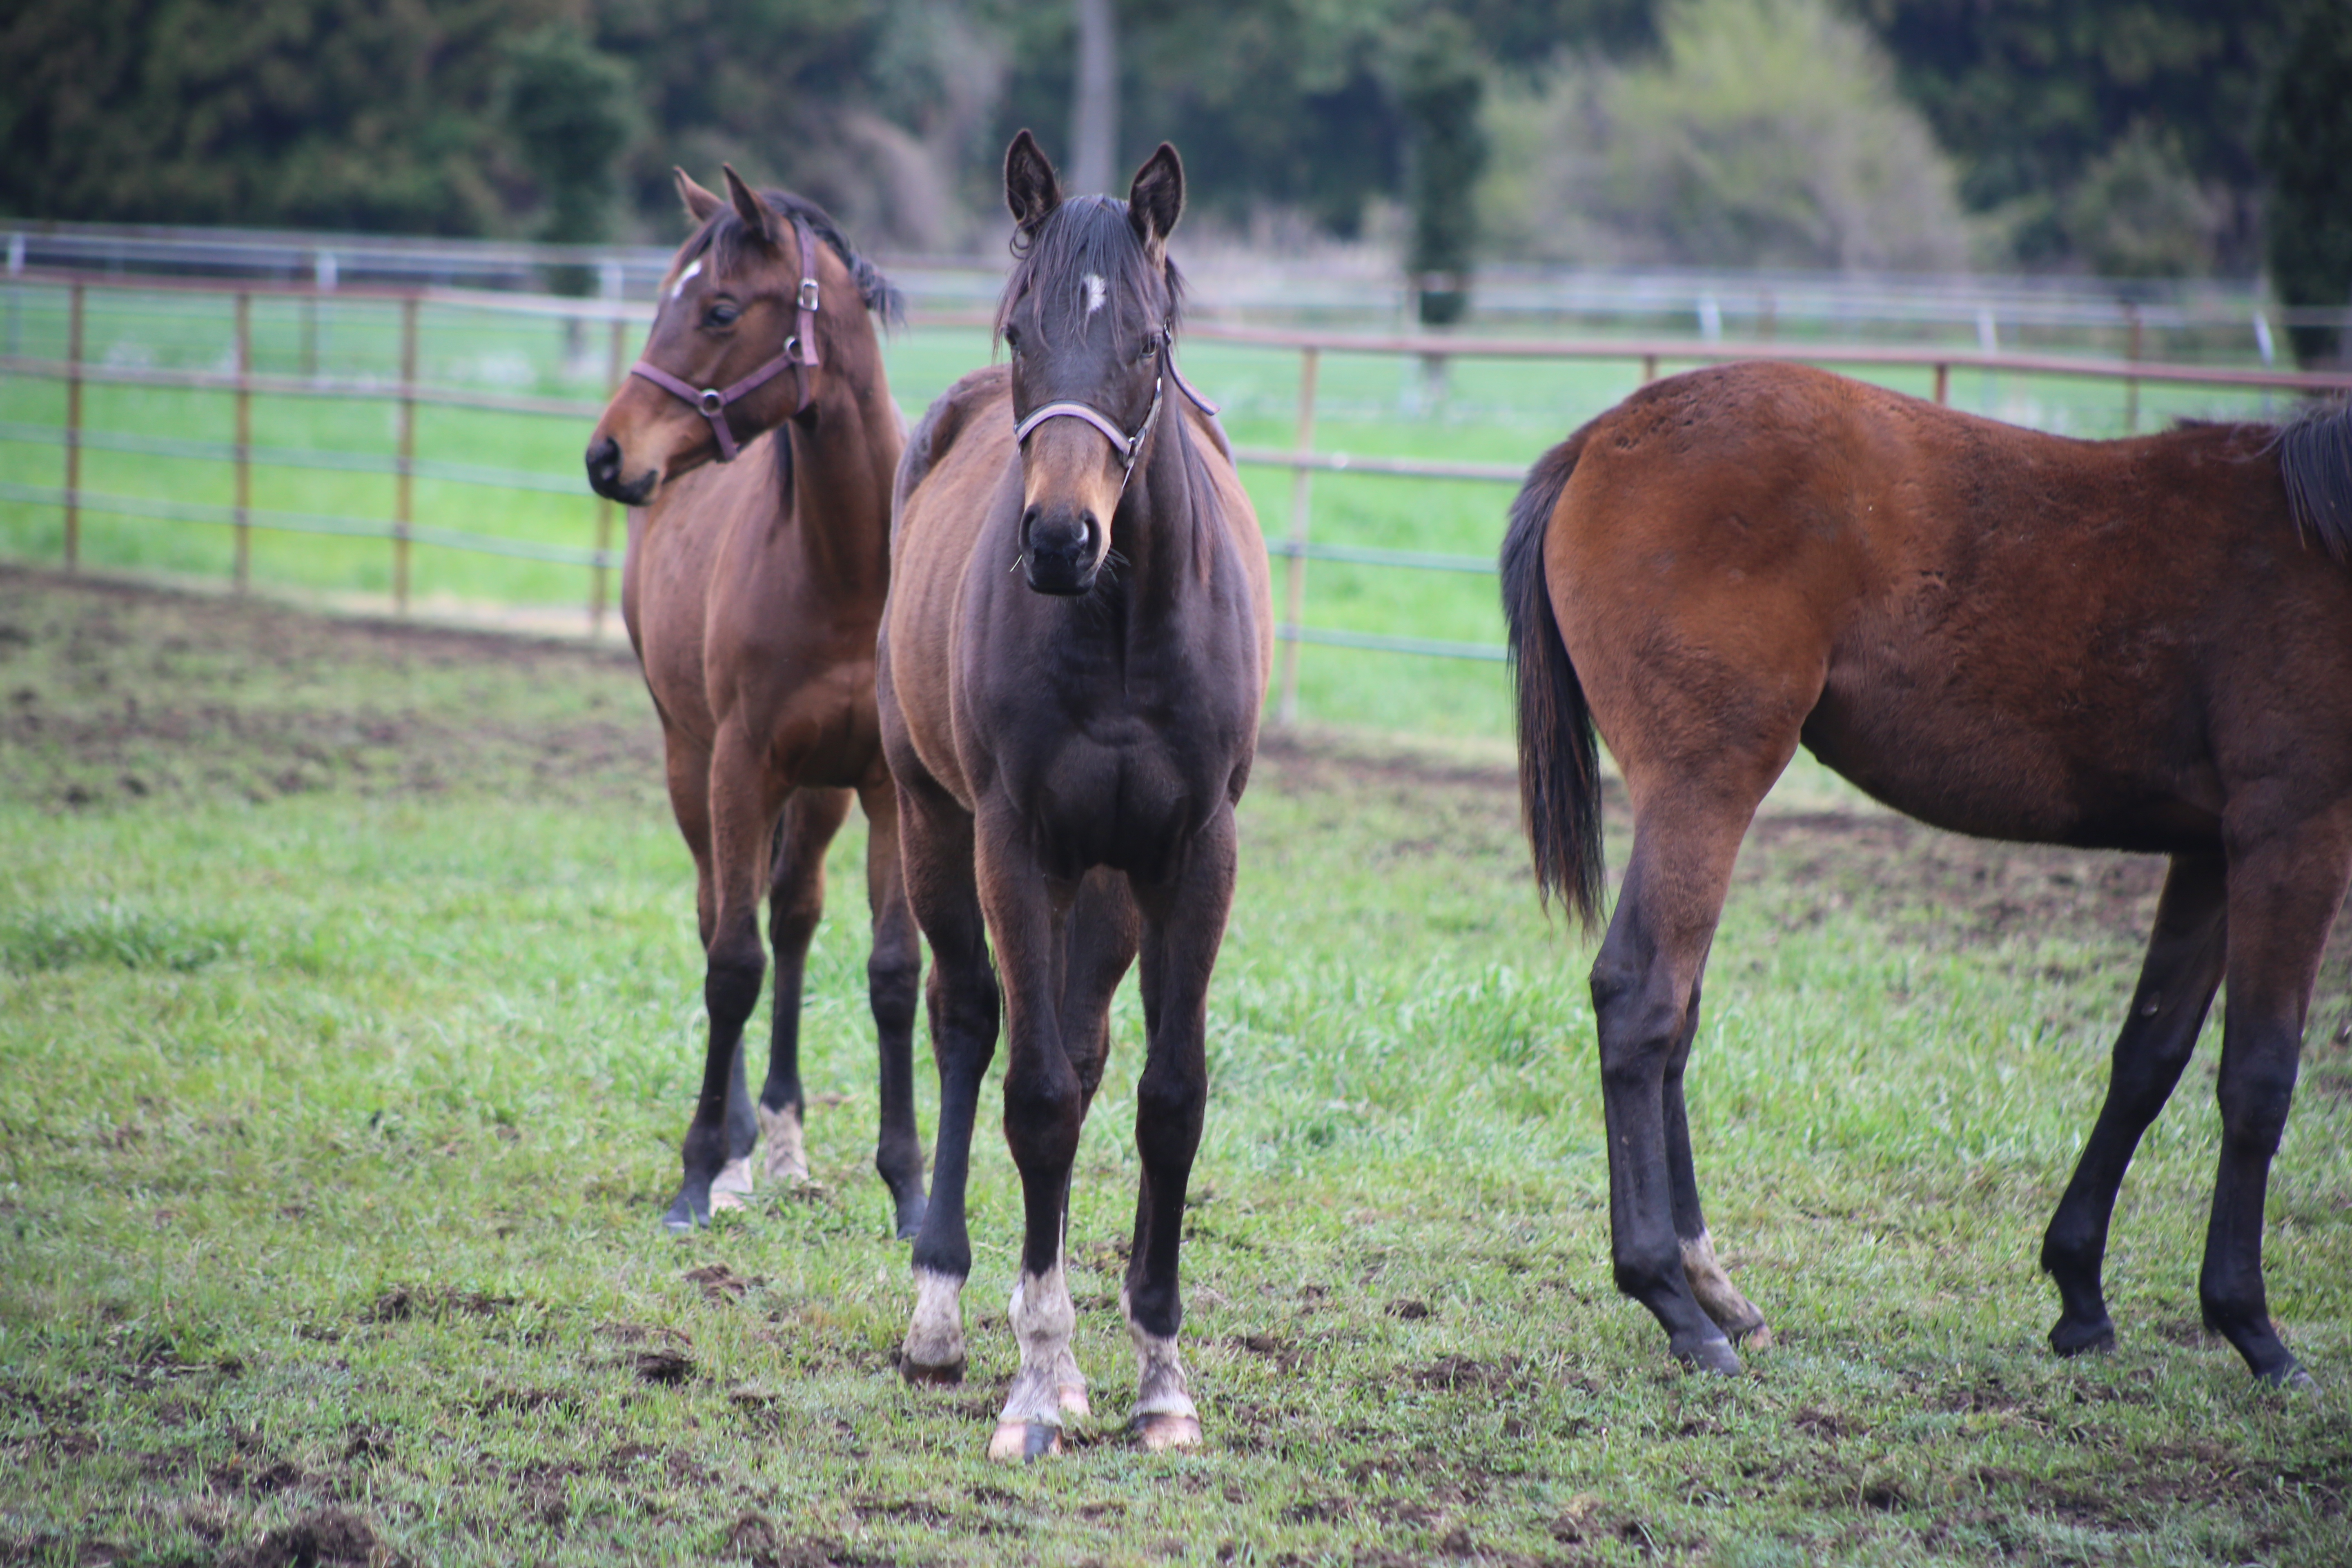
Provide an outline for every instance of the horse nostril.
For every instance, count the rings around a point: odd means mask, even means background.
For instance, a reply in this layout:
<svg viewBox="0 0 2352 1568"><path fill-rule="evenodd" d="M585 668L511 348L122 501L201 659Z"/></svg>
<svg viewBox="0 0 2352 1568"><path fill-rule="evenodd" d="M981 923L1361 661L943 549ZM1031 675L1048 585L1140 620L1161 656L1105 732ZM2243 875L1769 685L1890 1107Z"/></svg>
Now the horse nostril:
<svg viewBox="0 0 2352 1568"><path fill-rule="evenodd" d="M609 436L589 446L585 455L585 465L592 482L610 482L617 479L620 467L620 452L617 441Z"/></svg>

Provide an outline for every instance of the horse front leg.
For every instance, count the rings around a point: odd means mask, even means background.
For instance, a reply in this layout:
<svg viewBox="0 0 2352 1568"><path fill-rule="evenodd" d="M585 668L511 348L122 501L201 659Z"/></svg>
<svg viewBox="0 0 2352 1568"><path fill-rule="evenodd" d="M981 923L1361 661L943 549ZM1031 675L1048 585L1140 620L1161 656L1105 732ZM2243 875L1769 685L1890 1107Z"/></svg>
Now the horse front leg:
<svg viewBox="0 0 2352 1568"><path fill-rule="evenodd" d="M2169 1098L2189 1061L2221 977L2227 948L2225 867L2221 855L2181 855L2170 864L2129 1012L2113 1047L2110 1079L2104 1103L2073 1175L2045 1232L2040 1260L2062 1296L2062 1314L2047 1336L2053 1352L2063 1357L2112 1347L2116 1336L2104 1297L2102 1273L2112 1213L2121 1182L2140 1140Z"/></svg>
<svg viewBox="0 0 2352 1568"><path fill-rule="evenodd" d="M722 724L711 754L708 799L710 837L710 912L707 921L705 996L709 1032L701 1089L681 1148L682 1184L663 1222L673 1231L684 1232L709 1222L718 1189L721 1206L740 1206L729 1188L738 1181L749 1187L749 1155L755 1134L740 1053L744 1027L758 1000L767 965L758 926L757 890L769 864L770 837L781 790L768 782L755 749L732 722Z"/></svg>
<svg viewBox="0 0 2352 1568"><path fill-rule="evenodd" d="M1079 884L1045 877L1023 824L1014 813L998 808L977 823L975 857L980 895L1003 986L1008 1058L1003 1088L1005 1137L1023 1185L1024 1232L1019 1270L1007 1311L1021 1359L987 1450L992 1460L1032 1460L1059 1452L1062 1418L1087 1409L1083 1381L1066 1384L1065 1369L1076 1370L1070 1343L1076 1320L1064 1258L1065 1222L1070 1178L1085 1109L1080 1079L1059 1037L1066 917Z"/></svg>
<svg viewBox="0 0 2352 1568"><path fill-rule="evenodd" d="M1192 842L1178 876L1168 888L1139 889L1144 915L1142 981L1148 1028L1147 1058L1137 1086L1136 1140L1141 1166L1133 1242L1120 1303L1139 1360L1138 1396L1129 1428L1143 1447L1151 1452L1201 1444L1202 1427L1177 1345L1183 1314L1180 1286L1180 1247L1190 1172L1200 1143L1206 1103L1205 1027L1208 988L1231 905L1235 868L1235 828L1230 805L1223 805Z"/></svg>
<svg viewBox="0 0 2352 1568"><path fill-rule="evenodd" d="M910 749L894 757L902 869L908 906L931 946L932 967L925 987L929 1024L940 1086L931 1195L916 1233L910 1261L918 1296L901 1351L900 1372L910 1383L955 1384L961 1380L967 1362L960 1300L971 1261L965 1207L971 1148L980 1085L993 1056L999 1026L999 989L990 958L975 876L972 820L945 791L922 773Z"/></svg>
<svg viewBox="0 0 2352 1568"><path fill-rule="evenodd" d="M1697 985L1753 802L1745 809L1658 811L1637 821L1634 846L1613 918L1591 972L1610 1163L1612 1266L1618 1289L1648 1309L1668 1333L1670 1352L1688 1366L1735 1373L1741 1364L1727 1333L1696 1297L1685 1264L1686 1245L1704 1238L1679 1085L1693 1031ZM1670 1103L1665 1086L1671 1073L1678 1087Z"/></svg>
<svg viewBox="0 0 2352 1568"><path fill-rule="evenodd" d="M916 1236L925 1215L924 1166L914 1106L912 1038L920 977L920 942L902 872L896 787L886 778L859 790L869 827L866 875L873 937L867 966L869 1004L877 1026L879 1111L875 1166L893 1196L896 1237L905 1241Z"/></svg>
<svg viewBox="0 0 2352 1568"><path fill-rule="evenodd" d="M2307 1384L2310 1379L2279 1339L2268 1311L2262 1264L2262 1230L2268 1174L2289 1113L2309 996L2331 923L2342 902L2352 861L2352 823L2229 824L2226 991L2223 1047L2218 1085L2223 1138L2199 1289L2204 1323L2231 1341L2258 1379L2273 1384Z"/></svg>
<svg viewBox="0 0 2352 1568"><path fill-rule="evenodd" d="M775 832L769 888L770 942L775 963L772 997L772 1034L767 1073L756 1107L756 1133L766 1141L764 1173L772 1181L802 1182L809 1176L804 1140L804 1099L798 1067L799 1033L807 953L824 910L825 850L847 815L848 792L802 787L786 798ZM736 1206L751 1190L749 1142L739 1149L714 1191L721 1206Z"/></svg>

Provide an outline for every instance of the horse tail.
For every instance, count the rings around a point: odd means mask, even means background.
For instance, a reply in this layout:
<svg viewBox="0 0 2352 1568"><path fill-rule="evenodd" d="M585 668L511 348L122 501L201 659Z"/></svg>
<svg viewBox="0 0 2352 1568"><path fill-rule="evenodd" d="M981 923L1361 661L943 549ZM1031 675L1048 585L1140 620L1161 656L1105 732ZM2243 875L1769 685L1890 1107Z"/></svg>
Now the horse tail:
<svg viewBox="0 0 2352 1568"><path fill-rule="evenodd" d="M1560 895L1589 931L1599 916L1603 886L1599 760L1591 710L1556 621L1544 566L1544 545L1552 517L1580 455L1586 433L1580 430L1537 461L1515 501L1500 559L1501 592L1507 627L1507 652L1516 690L1521 802L1540 899Z"/></svg>

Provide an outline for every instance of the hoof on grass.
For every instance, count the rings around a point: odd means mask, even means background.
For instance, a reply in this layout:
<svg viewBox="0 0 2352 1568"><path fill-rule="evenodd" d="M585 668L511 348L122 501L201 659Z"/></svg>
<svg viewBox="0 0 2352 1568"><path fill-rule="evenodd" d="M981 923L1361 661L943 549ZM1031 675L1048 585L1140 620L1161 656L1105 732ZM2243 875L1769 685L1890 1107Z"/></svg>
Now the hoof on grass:
<svg viewBox="0 0 2352 1568"><path fill-rule="evenodd" d="M993 1461L1003 1463L1033 1463L1040 1458L1059 1455L1062 1450L1059 1426L1049 1423L1017 1420L1001 1421L989 1444L988 1456Z"/></svg>
<svg viewBox="0 0 2352 1568"><path fill-rule="evenodd" d="M2053 1353L2062 1358L2071 1358L2086 1354L2110 1352L2116 1348L2116 1339L2111 1321L2103 1320L2095 1323L2079 1323L2062 1318L2051 1330L2048 1340Z"/></svg>
<svg viewBox="0 0 2352 1568"><path fill-rule="evenodd" d="M1085 1384L1062 1384L1056 1387L1058 1407L1065 1415L1082 1418L1090 1417L1092 1411Z"/></svg>
<svg viewBox="0 0 2352 1568"><path fill-rule="evenodd" d="M1138 1415L1131 1422L1129 1430L1136 1444L1145 1451L1158 1453L1178 1448L1200 1447L1204 1438L1197 1416L1166 1412Z"/></svg>
<svg viewBox="0 0 2352 1568"><path fill-rule="evenodd" d="M1717 1338L1698 1342L1690 1347L1675 1352L1675 1359L1688 1369L1726 1375L1738 1375L1743 1371L1742 1363L1727 1338Z"/></svg>
<svg viewBox="0 0 2352 1568"><path fill-rule="evenodd" d="M953 1386L961 1384L964 1378L967 1364L964 1358L959 1357L951 1362L935 1364L924 1363L902 1356L899 1366L902 1377L908 1384L919 1386Z"/></svg>
<svg viewBox="0 0 2352 1568"><path fill-rule="evenodd" d="M2256 1373L2258 1381L2268 1386L2293 1391L2315 1391L2317 1385L2309 1373L2300 1363L2290 1358L2283 1366L2269 1372Z"/></svg>
<svg viewBox="0 0 2352 1568"><path fill-rule="evenodd" d="M714 1214L721 1212L742 1212L747 1209L743 1196L736 1193L714 1189L711 1199L711 1208Z"/></svg>
<svg viewBox="0 0 2352 1568"><path fill-rule="evenodd" d="M1758 1352L1772 1349L1777 1342L1773 1332L1764 1321L1759 1318L1752 1325L1727 1331L1730 1342L1738 1351Z"/></svg>
<svg viewBox="0 0 2352 1568"><path fill-rule="evenodd" d="M664 1215L662 1224L673 1236L688 1236L709 1222L708 1209L698 1214L687 1196L682 1194Z"/></svg>
<svg viewBox="0 0 2352 1568"><path fill-rule="evenodd" d="M919 1193L911 1198L896 1201L896 1239L902 1242L913 1240L919 1231L926 1213L927 1204L925 1197Z"/></svg>

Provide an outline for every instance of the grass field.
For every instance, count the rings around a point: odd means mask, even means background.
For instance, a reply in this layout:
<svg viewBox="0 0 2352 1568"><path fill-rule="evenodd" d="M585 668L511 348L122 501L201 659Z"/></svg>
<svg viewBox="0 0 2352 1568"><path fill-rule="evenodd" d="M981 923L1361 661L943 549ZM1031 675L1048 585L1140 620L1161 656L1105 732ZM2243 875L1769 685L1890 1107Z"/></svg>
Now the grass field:
<svg viewBox="0 0 2352 1568"><path fill-rule="evenodd" d="M1270 741L1243 813L1243 884L1211 1003L1213 1091L1185 1253L1185 1345L1209 1437L1199 1454L1147 1458L1115 1435L1135 1377L1113 1303L1137 1169L1129 1137L1139 1024L1130 985L1078 1166L1071 1231L1081 1358L1106 1420L1059 1463L1005 1471L981 1456L1015 1355L1003 1318L1018 1239L1017 1184L989 1117L974 1152L971 1379L946 1394L905 1387L891 1362L912 1292L870 1158L875 1110L855 826L837 848L804 1033L814 1184L677 1242L657 1226L698 1068L701 1014L688 859L666 817L649 708L626 659L607 650L353 621L0 568L0 1561L35 1563L2337 1563L2352 1553L2352 1054L2342 943L2331 956L2268 1213L2272 1305L2318 1389L2270 1393L2199 1327L2194 1281L2216 1140L2210 1038L2124 1189L2108 1276L2120 1350L2062 1364L2040 1342L2054 1310L2033 1249L2092 1114L2158 878L2145 861L1979 845L1910 828L1801 763L1753 835L1716 953L1692 1085L1698 1159L1718 1243L1781 1341L1732 1381L1677 1373L1647 1317L1612 1290L1585 945L1535 908L1498 745L1406 749L1332 736Z"/></svg>
<svg viewBox="0 0 2352 1568"><path fill-rule="evenodd" d="M1442 400L1428 397L1418 358L1328 354L1318 378L1318 450L1524 464L1638 384L1638 362L1454 362ZM579 477L587 421L425 407L416 416L420 458L545 475L562 488L553 493L420 478L415 487L417 524L583 549L595 542L594 505ZM1435 658L1307 646L1299 652L1300 711L1323 722L1453 735L1502 735L1507 723L1498 668ZM603 326L436 304L420 315L418 377L427 384L590 399L603 396L611 350ZM1511 489L1503 484L1319 474L1313 482L1313 536L1320 542L1493 557ZM1317 562L1307 567L1304 624L1313 627L1493 645L1502 637L1491 576ZM261 298L253 305L254 366L262 374L397 377L399 309L388 301L336 300L321 313L298 300ZM85 357L100 364L224 369L235 364L230 297L91 290ZM587 569L423 545L414 551L413 596L429 614L503 605L562 606L586 624ZM1192 340L1181 351L1186 374L1223 405L1230 433L1244 446L1289 447L1295 434L1300 363L1296 353ZM278 589L381 605L393 589L393 550L385 541L262 531L254 536L254 577ZM1964 374L1952 383L1956 405L2069 435L2105 436L2124 431L2122 390L2091 381ZM82 519L84 562L222 582L233 570L228 528L89 512ZM257 447L384 455L396 449L393 403L262 396L252 406ZM226 442L234 430L227 395L92 384L84 392L89 429ZM229 505L234 479L226 463L92 448L83 453L83 488L102 494ZM382 521L394 514L392 477L263 465L255 471L254 507ZM0 376L0 424L33 427L38 439L0 439L0 477L23 484L61 484L64 387L55 382ZM894 394L910 416L990 350L978 329L918 327L895 333L885 352ZM12 351L51 359L66 354L65 291L29 285L5 290L0 335ZM48 564L61 560L63 522L57 504L0 499L0 557ZM2260 394L2144 387L2140 427L2179 415L2256 416L2266 407ZM1251 467L1244 472L1270 538L1289 532L1292 480L1286 470ZM1924 396L1931 379L1926 369L1872 372L1886 384Z"/></svg>

